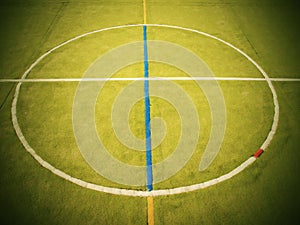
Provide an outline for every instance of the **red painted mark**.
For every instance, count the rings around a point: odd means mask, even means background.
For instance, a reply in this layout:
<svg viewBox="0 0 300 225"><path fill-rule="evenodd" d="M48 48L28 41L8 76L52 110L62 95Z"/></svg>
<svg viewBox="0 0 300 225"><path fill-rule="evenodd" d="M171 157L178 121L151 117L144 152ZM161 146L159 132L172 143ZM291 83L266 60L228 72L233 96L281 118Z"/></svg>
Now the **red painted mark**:
<svg viewBox="0 0 300 225"><path fill-rule="evenodd" d="M254 154L253 156L256 158L260 157L264 151L263 149L258 149Z"/></svg>

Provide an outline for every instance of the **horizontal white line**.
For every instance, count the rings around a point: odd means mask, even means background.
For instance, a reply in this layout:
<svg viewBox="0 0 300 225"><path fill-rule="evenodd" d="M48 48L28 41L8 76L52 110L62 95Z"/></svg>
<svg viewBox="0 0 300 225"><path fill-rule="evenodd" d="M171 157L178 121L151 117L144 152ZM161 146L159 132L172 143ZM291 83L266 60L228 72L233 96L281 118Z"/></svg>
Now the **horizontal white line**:
<svg viewBox="0 0 300 225"><path fill-rule="evenodd" d="M286 81L299 82L300 80L300 78L270 78L271 81Z"/></svg>
<svg viewBox="0 0 300 225"><path fill-rule="evenodd" d="M151 77L147 78L141 77L130 77L128 78L50 78L46 79L42 78L30 79L0 79L1 84L2 83L18 83L20 82L25 83L48 82L92 82L99 81L97 82L116 81L142 81L146 80L161 81L167 80L165 81L179 81L181 80L186 81L201 80L206 81L204 80L211 81L209 80L228 81L264 81L267 79L263 78L240 77ZM270 78L271 81L278 81L299 82L300 78Z"/></svg>

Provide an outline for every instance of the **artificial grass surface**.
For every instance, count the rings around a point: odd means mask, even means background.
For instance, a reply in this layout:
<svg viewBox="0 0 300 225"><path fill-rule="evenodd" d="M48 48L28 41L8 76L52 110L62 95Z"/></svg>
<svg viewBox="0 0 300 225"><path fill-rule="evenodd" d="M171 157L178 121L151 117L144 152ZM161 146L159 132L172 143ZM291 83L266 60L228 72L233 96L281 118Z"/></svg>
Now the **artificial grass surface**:
<svg viewBox="0 0 300 225"><path fill-rule="evenodd" d="M298 174L299 168L298 160L299 158L298 143L299 133L299 97L299 83L276 83L275 86L279 96L279 101L281 108L281 118L279 124L278 131L272 144L264 154L257 162L235 178L202 191L186 194L155 198L155 219L158 224L185 224L187 220L191 224L297 224L299 204L299 187L300 183ZM173 217L178 214L182 215L179 217ZM293 130L292 134L289 134L289 130Z"/></svg>
<svg viewBox="0 0 300 225"><path fill-rule="evenodd" d="M200 125L200 134L195 154L187 164L185 168L174 176L171 180L158 184L156 188L171 188L193 184L217 177L232 170L244 161L258 149L266 137L271 126L274 111L271 94L265 82L226 81L220 82L227 108L226 133L219 154L209 169L200 173L197 168L209 138L211 126L208 102L204 94L193 81L180 81L176 82L183 88L192 99L197 109ZM78 83L29 83L23 85L18 103L19 122L25 136L31 146L46 160L56 167L78 178L104 185L115 186L95 174L87 165L80 153L73 134L72 121L72 105ZM106 84L100 93L95 107L96 123L99 136L107 150L117 159L130 164L141 166L145 164L145 151L136 151L120 142L114 132L112 113L115 100L122 89L129 85L130 81L113 81ZM164 120L167 130L167 134L160 145L153 150L153 162L160 162L170 155L179 142L181 130L180 118L174 106L159 97L152 97L152 118L159 116ZM143 108L142 99L133 106L129 122L131 128L138 138L143 139L144 135ZM157 81L152 81L149 85L157 85ZM125 113L122 109L119 113Z"/></svg>
<svg viewBox="0 0 300 225"><path fill-rule="evenodd" d="M298 149L299 129L299 84L290 82L275 82L280 105L280 118L278 130L271 145L259 160L245 171L232 179L207 189L185 194L155 198L155 224L297 224L297 219L299 196L299 153ZM0 90L1 107L0 111L1 187L1 221L10 224L147 224L146 200L142 198L134 198L110 195L86 190L64 181L41 167L24 149L17 138L11 124L10 108L15 84L0 83ZM217 1L188 2L184 1L147 1L148 23L162 23L194 28L217 36L235 45L255 59L272 77L299 77L299 58L297 6L285 1ZM92 30L116 25L142 23L142 4L138 1L124 1L105 2L80 0L64 2L56 1L12 1L1 3L1 57L0 64L1 78L19 78L32 62L43 53L66 40ZM26 137L42 154L59 167L77 176L84 176L87 180L113 186L120 186L100 177L82 161L74 143L70 121L70 114L65 113L71 109L76 83L22 84L18 113ZM246 159L260 144L270 126L273 111L270 93L264 82L222 82L221 86L228 105L227 110L228 127L221 152L214 162L218 166L210 168L216 174L230 169L242 159ZM86 66L100 55L115 45L142 39L138 28L119 32L109 32L110 37L106 39L103 33L73 44L47 58L41 71L33 71L29 78L80 76ZM249 75L260 76L255 69L251 70L251 64L240 57L236 58L231 50L227 51L213 41L205 40L197 35L189 35L185 32L154 28L149 30L149 37L169 40L196 51L219 76ZM201 155L200 150L181 172L164 183L158 184L157 188L176 186L186 182L201 181L205 176L197 177L196 171ZM194 91L192 83L177 82L189 91L199 108L206 104L204 96L197 100L199 92ZM162 76L175 70L155 64L151 69L153 76ZM84 41L92 48L78 59L81 51L72 52L72 48L79 48ZM200 116L202 128L207 136L210 126L207 121L208 115ZM59 68L59 61L67 59L61 56L67 52L75 57L75 62L68 60ZM157 114L164 114L163 110L173 108L154 98L152 103L163 106ZM143 110L138 103L131 113L133 118ZM207 45L211 42L210 49L194 43L198 40ZM99 55L93 47L102 41L106 44L99 47ZM138 137L143 132L132 125ZM139 72L140 65L127 70ZM201 140L199 146L205 145L207 137ZM215 58L221 60L214 60L214 51L219 53ZM237 148L240 154L231 151ZM207 104L203 109L207 114ZM226 71L221 65L227 65ZM159 159L166 155L157 155ZM235 71L244 73L231 74ZM119 34L122 38L117 40Z"/></svg>

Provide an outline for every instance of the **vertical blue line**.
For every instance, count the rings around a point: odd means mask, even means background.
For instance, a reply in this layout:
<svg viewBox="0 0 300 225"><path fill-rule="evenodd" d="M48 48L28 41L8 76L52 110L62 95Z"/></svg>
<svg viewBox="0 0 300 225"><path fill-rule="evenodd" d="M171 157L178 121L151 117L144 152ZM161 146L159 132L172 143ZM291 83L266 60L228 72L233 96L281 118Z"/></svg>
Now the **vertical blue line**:
<svg viewBox="0 0 300 225"><path fill-rule="evenodd" d="M151 136L150 115L150 109L149 88L149 81L150 80L146 79L144 81L144 93L145 113L145 126L146 146L146 178L147 176L146 184L148 192L153 190L153 184L152 163L152 155ZM147 36L147 27L145 24L143 27L144 54L144 79L149 77L148 57Z"/></svg>

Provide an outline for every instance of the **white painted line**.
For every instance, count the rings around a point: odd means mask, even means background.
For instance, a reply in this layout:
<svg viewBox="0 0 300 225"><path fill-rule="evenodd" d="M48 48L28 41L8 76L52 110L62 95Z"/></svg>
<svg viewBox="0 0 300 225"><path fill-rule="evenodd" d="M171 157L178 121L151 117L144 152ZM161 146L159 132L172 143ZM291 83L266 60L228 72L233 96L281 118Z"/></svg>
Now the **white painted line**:
<svg viewBox="0 0 300 225"><path fill-rule="evenodd" d="M284 81L293 82L299 82L300 80L300 78L270 78L271 81L279 82L283 82L281 81L286 82Z"/></svg>
<svg viewBox="0 0 300 225"><path fill-rule="evenodd" d="M256 157L250 157L249 159L244 162L239 166L230 172L217 178L201 183L188 186L180 187L171 189L159 190L155 190L151 192L152 197L153 196L157 196L168 195L179 194L193 191L210 187L211 186L227 180L238 174L244 170L249 166L256 161Z"/></svg>
<svg viewBox="0 0 300 225"><path fill-rule="evenodd" d="M146 80L153 81L190 81L197 80L210 81L214 80L221 81L266 81L266 79L264 78L241 77L151 77L147 78L141 77L142 78L136 77L129 77L127 78L44 78L22 79L0 79L1 84L2 83L26 83L49 82L96 82L119 81L142 81ZM271 81L282 82L300 82L300 78L270 78Z"/></svg>

